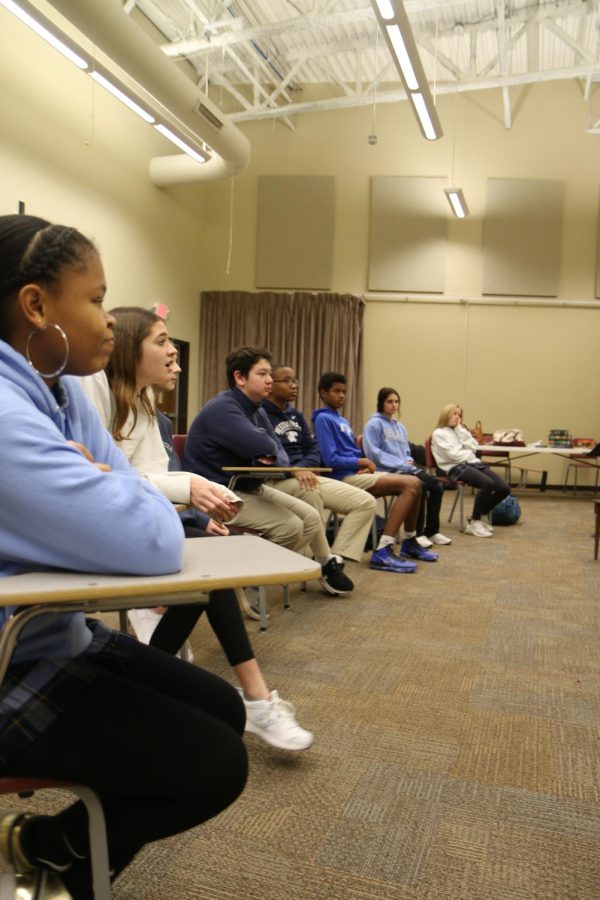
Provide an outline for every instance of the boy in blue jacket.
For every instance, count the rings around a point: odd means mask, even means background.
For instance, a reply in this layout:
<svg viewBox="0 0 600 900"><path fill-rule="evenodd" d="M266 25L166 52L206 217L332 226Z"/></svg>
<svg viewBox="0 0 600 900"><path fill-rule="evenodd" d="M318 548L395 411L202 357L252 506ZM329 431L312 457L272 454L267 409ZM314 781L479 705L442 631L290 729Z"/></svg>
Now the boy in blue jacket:
<svg viewBox="0 0 600 900"><path fill-rule="evenodd" d="M375 473L375 463L361 455L351 426L341 413L346 397L346 378L342 373L328 372L322 375L318 385L319 396L325 407L313 411L312 422L324 465L332 468L332 477L367 491L376 497L397 495L385 523L378 546L371 559L370 568L403 573L413 572L417 566L411 559L432 562L438 559L437 554L420 547L416 541L416 526L421 499L421 485L418 479L411 475ZM411 561L400 558L392 552L398 531L403 524L405 533L400 552L402 557L410 557Z"/></svg>

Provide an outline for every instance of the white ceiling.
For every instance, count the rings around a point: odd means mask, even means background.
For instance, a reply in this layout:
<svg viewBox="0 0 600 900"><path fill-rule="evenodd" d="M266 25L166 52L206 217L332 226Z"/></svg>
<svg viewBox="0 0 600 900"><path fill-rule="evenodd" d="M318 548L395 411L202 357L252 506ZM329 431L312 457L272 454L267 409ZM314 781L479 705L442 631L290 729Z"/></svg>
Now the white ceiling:
<svg viewBox="0 0 600 900"><path fill-rule="evenodd" d="M122 0L126 13L141 12L164 34L163 52L175 60L186 59L193 68L201 91L209 88L212 99L236 122L278 117L294 128L294 116L307 111L328 110L397 101L405 96L368 0ZM590 107L590 127L600 128L593 113L594 84L600 80L600 0L406 0L405 4L432 92L436 94L502 88L504 123L510 128L516 86L542 81L580 79L581 95Z"/></svg>

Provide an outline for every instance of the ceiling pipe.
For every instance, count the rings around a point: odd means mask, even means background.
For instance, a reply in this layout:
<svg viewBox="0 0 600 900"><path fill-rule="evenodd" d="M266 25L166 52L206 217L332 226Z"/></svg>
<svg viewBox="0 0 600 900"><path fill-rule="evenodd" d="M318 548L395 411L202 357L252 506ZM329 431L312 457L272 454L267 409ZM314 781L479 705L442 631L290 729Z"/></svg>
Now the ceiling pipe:
<svg viewBox="0 0 600 900"><path fill-rule="evenodd" d="M185 154L157 157L151 160L149 169L151 179L156 186L163 186L224 178L240 171L250 160L250 144L245 136L163 53L153 40L124 13L117 0L49 0L50 4L88 39L189 129L198 140L207 144L213 154L206 163L197 163Z"/></svg>

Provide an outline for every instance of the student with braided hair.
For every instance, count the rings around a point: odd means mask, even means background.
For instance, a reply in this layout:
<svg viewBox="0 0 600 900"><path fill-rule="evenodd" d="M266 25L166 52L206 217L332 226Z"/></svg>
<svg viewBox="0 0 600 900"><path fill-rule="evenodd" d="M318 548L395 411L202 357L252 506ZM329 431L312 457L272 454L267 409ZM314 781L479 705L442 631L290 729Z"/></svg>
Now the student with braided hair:
<svg viewBox="0 0 600 900"><path fill-rule="evenodd" d="M116 447L72 376L88 375L105 367L114 346L114 318L102 308L106 287L101 261L92 243L75 229L54 225L34 216L0 216L0 465L3 475L0 509L0 577L53 567L81 572L162 575L180 569L185 534L172 504L134 471ZM116 878L146 843L185 831L218 814L239 796L247 778L247 760L242 738L245 716L240 694L221 679L84 617L83 613L40 616L24 628L0 691L0 765L3 776L27 775L68 780L89 785L100 796L106 821L111 870ZM20 812L0 812L0 853L15 895L93 900L85 807L79 801L54 816L33 816ZM13 610L1 608L0 626Z"/></svg>

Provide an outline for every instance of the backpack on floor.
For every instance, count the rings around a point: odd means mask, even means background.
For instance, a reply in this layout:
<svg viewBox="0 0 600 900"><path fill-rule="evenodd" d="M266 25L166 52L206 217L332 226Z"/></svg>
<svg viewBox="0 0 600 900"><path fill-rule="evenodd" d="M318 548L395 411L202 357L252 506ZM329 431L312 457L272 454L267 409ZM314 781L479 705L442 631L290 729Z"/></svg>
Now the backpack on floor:
<svg viewBox="0 0 600 900"><path fill-rule="evenodd" d="M491 510L490 516L491 524L500 526L516 524L521 515L521 508L516 498L511 493Z"/></svg>

